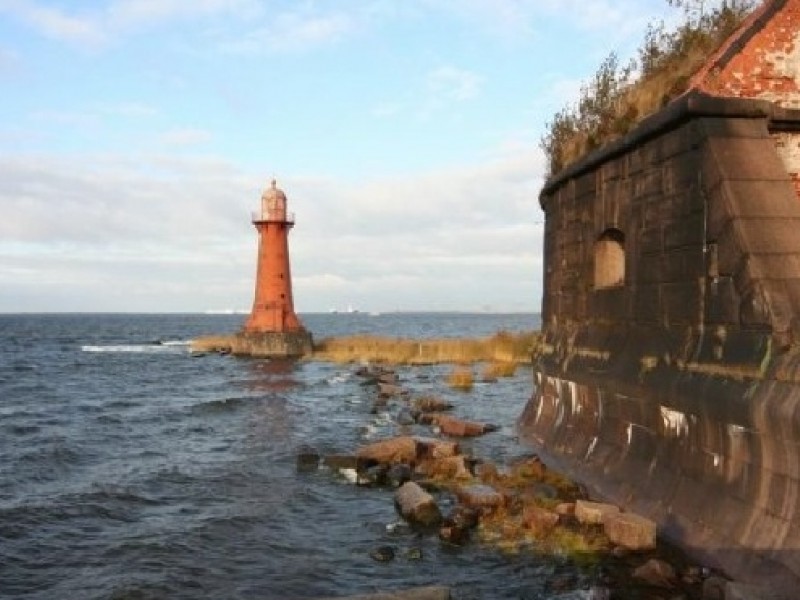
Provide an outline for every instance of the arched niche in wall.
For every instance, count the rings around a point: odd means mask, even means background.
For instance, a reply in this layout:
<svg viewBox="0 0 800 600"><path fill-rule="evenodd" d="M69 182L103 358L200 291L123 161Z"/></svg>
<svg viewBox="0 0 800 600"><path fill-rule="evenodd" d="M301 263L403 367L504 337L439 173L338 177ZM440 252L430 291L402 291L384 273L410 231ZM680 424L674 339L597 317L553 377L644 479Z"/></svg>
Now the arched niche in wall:
<svg viewBox="0 0 800 600"><path fill-rule="evenodd" d="M625 237L623 232L614 228L608 228L600 235L594 246L594 289L598 290L623 286L625 282Z"/></svg>

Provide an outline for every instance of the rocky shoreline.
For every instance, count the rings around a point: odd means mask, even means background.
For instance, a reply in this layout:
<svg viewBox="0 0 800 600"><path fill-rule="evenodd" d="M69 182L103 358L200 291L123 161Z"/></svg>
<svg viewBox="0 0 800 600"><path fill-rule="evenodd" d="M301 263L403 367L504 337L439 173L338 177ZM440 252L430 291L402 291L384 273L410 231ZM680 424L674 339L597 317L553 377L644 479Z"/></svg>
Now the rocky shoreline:
<svg viewBox="0 0 800 600"><path fill-rule="evenodd" d="M453 405L432 395L416 396L402 383L399 372L383 366L362 366L354 370L372 397L371 414L391 414L403 434L361 445L344 454L325 455L308 446L297 450L297 469L304 472L325 471L359 486L386 489L387 502L393 502L401 521L386 527L410 528L422 536L438 536L442 543L454 547L477 544L512 554L528 553L574 563L591 574L589 586L570 577L556 578L551 586L554 596L579 590L582 598L603 599L723 600L742 597L740 588L718 573L692 563L677 549L659 541L654 522L589 497L583 488L547 467L534 453L521 454L506 464L496 464L463 450L462 442L467 438L492 434L498 425L467 420L454 415ZM421 549L378 544L368 552L373 560L389 563L402 555L407 560L421 560Z"/></svg>

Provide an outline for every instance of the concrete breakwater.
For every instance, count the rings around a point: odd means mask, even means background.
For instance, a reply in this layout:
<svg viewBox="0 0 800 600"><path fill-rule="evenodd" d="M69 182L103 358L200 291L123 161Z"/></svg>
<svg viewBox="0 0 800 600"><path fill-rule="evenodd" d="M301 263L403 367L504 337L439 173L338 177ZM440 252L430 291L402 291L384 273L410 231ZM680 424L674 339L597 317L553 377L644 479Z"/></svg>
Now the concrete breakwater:
<svg viewBox="0 0 800 600"><path fill-rule="evenodd" d="M328 337L312 344L310 335L303 333L296 342L289 338L289 355L340 363L363 362L394 364L416 364L467 363L483 361L502 363L529 363L534 349L540 338L538 332L524 332L514 333L501 331L489 336L478 338L401 338L370 335L359 335ZM196 353L213 352L253 357L285 356L287 334L275 334L279 342L258 343L258 336L247 334L220 335L199 337L191 342L191 350ZM270 334L260 334L264 337Z"/></svg>

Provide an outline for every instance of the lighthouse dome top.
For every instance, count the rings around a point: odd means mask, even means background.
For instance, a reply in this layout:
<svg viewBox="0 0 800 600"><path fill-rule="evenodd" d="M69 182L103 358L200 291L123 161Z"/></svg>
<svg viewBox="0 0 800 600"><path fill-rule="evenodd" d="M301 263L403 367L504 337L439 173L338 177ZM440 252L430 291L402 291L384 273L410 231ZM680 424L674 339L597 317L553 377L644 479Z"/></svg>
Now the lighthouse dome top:
<svg viewBox="0 0 800 600"><path fill-rule="evenodd" d="M272 179L269 187L264 191L262 195L262 199L266 200L273 199L280 199L286 202L286 195L281 189L277 187L277 183L275 179Z"/></svg>

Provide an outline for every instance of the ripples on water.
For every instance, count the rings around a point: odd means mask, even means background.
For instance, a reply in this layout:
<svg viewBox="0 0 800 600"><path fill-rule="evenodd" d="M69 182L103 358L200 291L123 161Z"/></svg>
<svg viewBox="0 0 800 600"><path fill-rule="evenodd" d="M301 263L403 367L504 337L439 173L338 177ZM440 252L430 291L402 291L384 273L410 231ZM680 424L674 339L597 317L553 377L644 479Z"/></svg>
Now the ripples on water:
<svg viewBox="0 0 800 600"><path fill-rule="evenodd" d="M547 593L548 580L568 577L579 590L584 574L568 564L528 556L508 557L476 544L459 549L442 546L436 537L388 531L386 525L397 521L389 491L353 487L330 472L296 473L295 451L309 443L324 453L349 452L364 441L396 433L391 419L370 416L372 394L345 367L313 362L295 364L212 356L192 358L183 342L198 335L237 330L242 317L189 315L0 315L0 497L0 596L6 598L301 598L343 595L430 584L452 585L457 598L579 598ZM501 460L526 451L514 442L512 425L530 394L530 374L521 368L516 377L463 394L450 391L441 383L450 367L423 367L400 371L405 385L416 392L435 391L457 404L460 415L500 423L501 431L468 443L477 455ZM539 325L532 315L306 315L305 322L319 336L359 333L416 337L486 335L501 329L530 330ZM373 562L368 550L384 543L396 546L399 558L387 564ZM412 547L423 549L423 560L405 559L404 552Z"/></svg>

